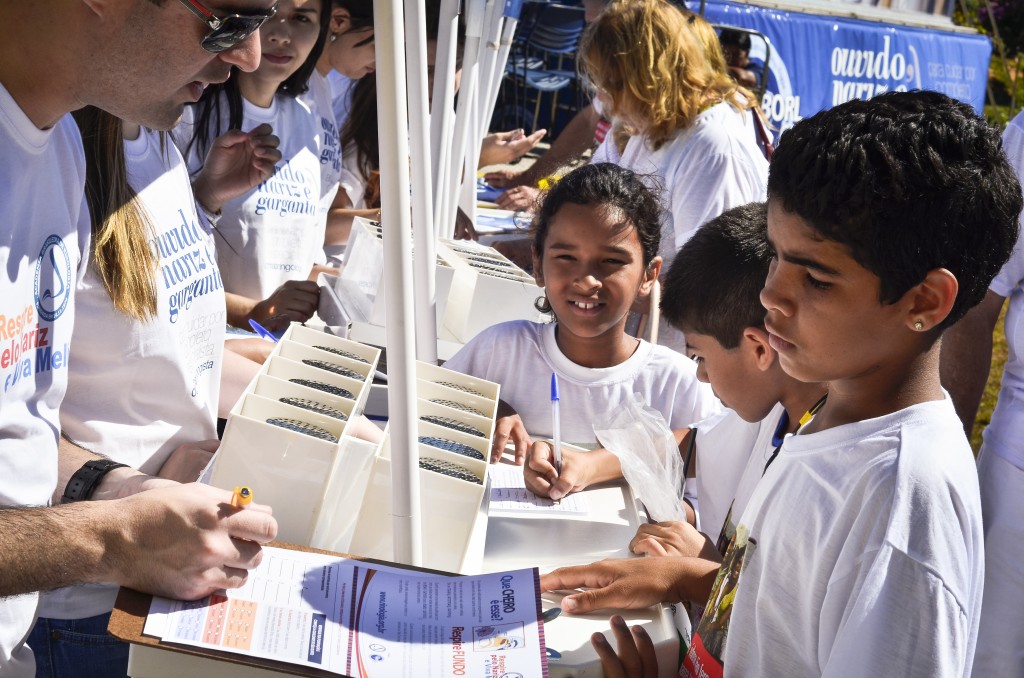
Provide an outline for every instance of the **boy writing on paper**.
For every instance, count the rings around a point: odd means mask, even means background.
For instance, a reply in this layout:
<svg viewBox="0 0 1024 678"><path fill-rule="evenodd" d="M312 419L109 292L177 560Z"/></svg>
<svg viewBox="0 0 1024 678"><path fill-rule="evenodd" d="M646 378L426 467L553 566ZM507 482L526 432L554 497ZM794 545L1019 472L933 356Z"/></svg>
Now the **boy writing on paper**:
<svg viewBox="0 0 1024 678"><path fill-rule="evenodd" d="M776 351L771 348L764 324L765 310L759 299L771 258L765 235L767 209L765 203L753 203L730 210L700 227L680 251L665 278L661 306L664 319L686 335L687 351L697 364L697 378L710 384L715 394L729 408L675 433L684 457L695 428L696 496L700 519L696 527L712 537L731 537L733 525L783 437L797 428L802 415L824 396L824 386L796 381L781 369ZM623 477L617 456L605 448L584 454L563 450L562 474L555 475L548 442L534 443L525 472L527 486L536 493L556 499L590 485ZM685 546L695 536L692 529L673 522L642 526L631 546L635 552L659 555L690 555Z"/></svg>
<svg viewBox="0 0 1024 678"><path fill-rule="evenodd" d="M653 558L558 570L541 579L543 589L596 587L563 600L566 612L684 599L709 601L680 675L836 675L970 676L976 644L984 568L980 503L974 460L952 405L939 383L941 333L981 300L990 281L1009 256L1018 231L1022 194L995 132L969 106L934 92L893 92L868 101L852 101L799 122L784 135L772 163L769 184L768 239L775 255L761 298L767 310L766 328L785 372L802 381L829 383L829 401L797 435L789 437L751 496L720 569L699 558ZM614 624L619 656L602 639L594 638L610 675L648 675L654 669L649 639Z"/></svg>

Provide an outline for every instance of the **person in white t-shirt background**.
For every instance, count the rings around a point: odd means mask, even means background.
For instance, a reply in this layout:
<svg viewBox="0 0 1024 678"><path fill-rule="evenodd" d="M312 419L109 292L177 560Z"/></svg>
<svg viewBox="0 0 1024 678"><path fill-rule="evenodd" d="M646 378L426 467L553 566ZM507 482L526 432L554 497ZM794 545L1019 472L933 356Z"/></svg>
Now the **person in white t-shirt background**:
<svg viewBox="0 0 1024 678"><path fill-rule="evenodd" d="M146 130L90 106L74 113L86 148L88 218L92 227L91 245L76 295L77 314L72 339L75 358L70 362L67 391L60 413L63 436L88 449L110 452L111 458L150 474L180 482L196 481L216 450L216 416L222 364L225 305L210 224L201 215L182 156L163 134ZM106 632L117 586L106 584L61 589L42 594L39 619L29 641L36 658L37 676L92 678L123 676L127 674L128 646ZM274 171L277 139L264 126L247 133L232 131L217 139L197 183L205 211L217 212L224 201L243 193Z"/></svg>
<svg viewBox="0 0 1024 678"><path fill-rule="evenodd" d="M372 0L331 0L328 37L310 80L310 94L315 101L323 129L332 131L338 153L331 159L340 178L343 171L340 132L347 120L351 104L351 87L363 77L375 71L375 49ZM351 208L351 202L346 191L342 189L338 193L327 222L324 247L327 262L334 267L341 264L351 227L351 220L333 211Z"/></svg>
<svg viewBox="0 0 1024 678"><path fill-rule="evenodd" d="M330 15L325 10L328 0L281 0L276 16L261 27L262 59L258 68L251 72L235 71L226 82L208 87L197 105L188 108L172 135L194 175L200 168L215 137L231 129L249 130L261 124L269 124L280 141L281 159L272 175L246 194L225 203L221 215L216 217L217 255L227 301L227 323L249 331L251 319L273 331L283 330L292 321L305 322L316 310L320 288L310 277L324 261L323 246L327 208L335 198L338 176L330 163L321 163L324 142L319 115L301 99L327 36Z"/></svg>
<svg viewBox="0 0 1024 678"><path fill-rule="evenodd" d="M635 173L612 164L590 164L572 171L547 194L534 222L534 274L545 295L538 300L539 311L553 313L556 322L547 324L519 321L498 324L478 334L446 363L446 367L502 384L502 397L491 460L499 460L509 439L515 444L516 463L522 464L533 436L551 438L552 428L549 385L554 372L559 378L562 441L592 448L596 445L594 417L640 393L647 405L660 412L671 428L682 428L718 410L719 404L707 386L697 382L695 365L682 355L624 333L627 314L638 298L648 295L662 265L657 250L660 233L660 203Z"/></svg>
<svg viewBox="0 0 1024 678"><path fill-rule="evenodd" d="M109 460L60 438L59 408L65 392L77 286L90 229L82 214L85 163L78 129L67 113L84 105L95 105L155 129L168 129L178 120L185 102L197 100L206 85L227 78L231 65L250 71L258 63L259 41L253 32L272 12L272 0L143 2L116 0L105 2L0 3L0 165L0 223L5 233L0 245L0 306L6 342L0 367L0 537L0 676L20 678L36 675L32 651L24 642L34 622L38 591L82 583L109 582L176 598L196 599L221 588L240 586L263 556L259 545L273 539L277 528L268 506L251 505L244 510L230 509L230 492L196 484L182 485L109 464ZM200 16L204 11L225 20L216 28Z"/></svg>
<svg viewBox="0 0 1024 678"><path fill-rule="evenodd" d="M1024 627L1021 623L1021 610L1024 606L1024 469L1024 234L1022 230L1010 259L992 282L983 301L950 330L942 348L943 383L949 389L966 432L970 434L991 366L993 332L1005 302L1010 299L1004 323L1009 353L1004 369L997 403L989 424L983 433L984 440L978 460L985 534L986 567L984 600L975 663L975 674L979 676L1024 676ZM1018 114L1007 126L1003 135L1003 146L1019 178L1024 177L1024 114Z"/></svg>
<svg viewBox="0 0 1024 678"><path fill-rule="evenodd" d="M628 136L617 163L641 174L651 176L660 186L664 209L662 241L659 252L668 268L680 247L697 227L729 208L764 199L768 163L755 142L751 110L756 100L723 72L724 62L717 40L707 41L696 24L704 20L663 0L638 0L612 3L584 33L579 49L580 70L592 81L605 111ZM683 351L684 338L663 320L659 329L660 343Z"/></svg>

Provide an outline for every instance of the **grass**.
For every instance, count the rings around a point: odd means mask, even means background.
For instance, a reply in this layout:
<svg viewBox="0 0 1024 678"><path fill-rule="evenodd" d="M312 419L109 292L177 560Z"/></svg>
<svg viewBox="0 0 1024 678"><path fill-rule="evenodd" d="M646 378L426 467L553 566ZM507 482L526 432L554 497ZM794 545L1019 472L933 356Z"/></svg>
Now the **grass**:
<svg viewBox="0 0 1024 678"><path fill-rule="evenodd" d="M992 364L970 439L971 446L977 456L982 443L982 431L989 424L999 391L1003 369L1008 354L1008 350L1004 330L1005 315L1008 304L1004 304L993 337Z"/></svg>

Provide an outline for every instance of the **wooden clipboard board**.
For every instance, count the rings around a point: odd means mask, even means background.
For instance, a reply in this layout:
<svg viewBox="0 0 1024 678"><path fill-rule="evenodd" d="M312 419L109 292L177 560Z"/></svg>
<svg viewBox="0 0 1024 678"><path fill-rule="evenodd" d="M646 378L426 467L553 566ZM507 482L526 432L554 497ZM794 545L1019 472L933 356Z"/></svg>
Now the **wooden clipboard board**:
<svg viewBox="0 0 1024 678"><path fill-rule="evenodd" d="M338 678L339 674L327 671L269 659L200 647L162 642L159 638L144 635L143 631L153 596L123 587L119 591L108 627L108 633L125 642L235 664L262 668L290 675L327 678ZM383 561L279 542L271 542L268 546L297 551L339 556L368 563L448 576L461 576L455 574Z"/></svg>

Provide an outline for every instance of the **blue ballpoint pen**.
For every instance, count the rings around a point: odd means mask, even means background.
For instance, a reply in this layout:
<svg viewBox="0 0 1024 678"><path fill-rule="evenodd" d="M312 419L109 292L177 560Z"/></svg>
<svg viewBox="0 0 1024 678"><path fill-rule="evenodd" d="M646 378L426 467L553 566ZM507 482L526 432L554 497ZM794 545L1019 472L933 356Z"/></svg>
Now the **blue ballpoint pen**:
<svg viewBox="0 0 1024 678"><path fill-rule="evenodd" d="M258 323L258 322L252 319L249 319L249 324L258 335L265 339L275 342L275 343L279 341L278 337Z"/></svg>
<svg viewBox="0 0 1024 678"><path fill-rule="evenodd" d="M561 450L560 429L559 396L557 376L553 371L551 379L552 426L553 438L554 465L557 473L561 474Z"/></svg>

